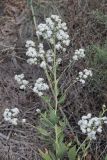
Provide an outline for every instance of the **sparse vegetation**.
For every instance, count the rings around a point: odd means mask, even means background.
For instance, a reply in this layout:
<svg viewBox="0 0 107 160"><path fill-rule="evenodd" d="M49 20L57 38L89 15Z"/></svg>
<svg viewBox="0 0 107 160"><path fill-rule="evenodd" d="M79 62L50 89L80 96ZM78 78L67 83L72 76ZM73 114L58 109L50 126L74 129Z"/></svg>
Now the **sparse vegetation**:
<svg viewBox="0 0 107 160"><path fill-rule="evenodd" d="M107 25L107 15L105 7L107 4L105 0L103 0L102 4L95 0L80 1L76 0L71 1L59 0L52 1L48 0L44 1L29 0L16 2L15 0L9 0L7 4L5 1L1 3L2 9L0 9L2 13L0 18L1 24L0 55L0 69L1 73L0 82L0 94L1 116L0 137L1 141L0 154L0 159L7 160L59 160L107 160L107 138L106 134L107 130L107 47L107 41L106 37ZM17 28L17 34L11 30ZM7 21L3 21L6 17Z"/></svg>

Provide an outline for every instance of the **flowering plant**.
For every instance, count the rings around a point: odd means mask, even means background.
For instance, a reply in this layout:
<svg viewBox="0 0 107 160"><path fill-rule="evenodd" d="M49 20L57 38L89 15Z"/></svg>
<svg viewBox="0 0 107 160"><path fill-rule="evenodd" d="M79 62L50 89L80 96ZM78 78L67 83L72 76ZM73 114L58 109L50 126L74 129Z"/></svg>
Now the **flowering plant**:
<svg viewBox="0 0 107 160"><path fill-rule="evenodd" d="M102 125L107 123L107 117L92 117L91 112L87 116L83 116L81 120L78 123L82 132L87 135L89 144L87 146L87 139L82 143L85 143L85 148L81 144L76 136L74 141L71 143L65 143L64 140L65 136L64 135L64 131L67 125L73 131L61 107L60 108L61 102L65 100L65 93L59 96L60 90L59 83L60 79L63 74L63 71L59 77L57 73L59 65L62 61L61 56L60 56L62 52L66 52L67 48L70 44L70 38L67 31L67 27L66 23L61 20L59 16L55 15L50 15L52 17L46 18L45 22L40 24L36 26L37 30L36 32L39 42L37 45L33 40L28 40L25 45L27 49L26 56L30 58L27 59L27 63L31 65L37 65L44 70L46 77L47 81L43 78L39 77L35 80L35 84L31 87L30 82L24 79L24 74L19 75L15 75L15 79L18 83L20 85L20 89L25 89L29 88L46 102L48 106L48 110L42 113L40 109L37 109L37 113L40 114L40 126L37 128L39 132L44 138L45 141L52 147L51 151L45 153L40 150L39 151L41 155L44 160L54 160L58 159L59 160L63 158L66 154L69 159L75 160L77 156L79 158L79 153L82 149L83 156L81 157L86 157L86 152L90 145L91 140L96 140L96 134L102 132ZM75 83L80 82L80 84L85 85L87 80L93 76L93 73L91 69L85 69L79 72L77 78L75 79ZM85 50L82 48L75 51L71 61L75 63L80 59L85 58ZM48 96L48 92L51 92L50 97ZM63 119L59 114L60 111L63 117ZM77 143L75 146L75 140Z"/></svg>

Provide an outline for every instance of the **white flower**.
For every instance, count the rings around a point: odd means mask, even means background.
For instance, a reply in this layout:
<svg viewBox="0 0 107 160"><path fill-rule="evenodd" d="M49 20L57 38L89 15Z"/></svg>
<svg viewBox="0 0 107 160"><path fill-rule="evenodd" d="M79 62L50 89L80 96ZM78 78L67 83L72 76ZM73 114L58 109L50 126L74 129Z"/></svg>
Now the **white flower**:
<svg viewBox="0 0 107 160"><path fill-rule="evenodd" d="M42 58L45 52L44 49L43 43L39 43L38 47L39 49L39 51L38 56Z"/></svg>
<svg viewBox="0 0 107 160"><path fill-rule="evenodd" d="M72 57L74 61L77 61L78 60L78 56L76 55L75 55Z"/></svg>
<svg viewBox="0 0 107 160"><path fill-rule="evenodd" d="M59 16L55 15L51 15L51 17L47 18L46 19L44 24L42 23L37 26L37 30L36 32L37 36L42 36L44 40L45 38L49 43L54 44L56 42L59 44L56 44L56 48L57 50L62 49L65 53L66 49L65 51L66 48L65 47L69 46L70 42L69 36L67 32L66 33L67 28L66 23L62 22Z"/></svg>
<svg viewBox="0 0 107 160"><path fill-rule="evenodd" d="M88 133L88 137L91 139L96 140L96 132L94 131L92 131Z"/></svg>
<svg viewBox="0 0 107 160"><path fill-rule="evenodd" d="M44 79L43 78L39 78L35 81L38 83L40 83L44 81Z"/></svg>
<svg viewBox="0 0 107 160"><path fill-rule="evenodd" d="M49 57L48 55L47 60L47 62L51 63L52 61L53 63L53 58L51 56Z"/></svg>
<svg viewBox="0 0 107 160"><path fill-rule="evenodd" d="M51 19L52 17L55 21L59 21L60 19L61 18L57 15L51 15Z"/></svg>
<svg viewBox="0 0 107 160"><path fill-rule="evenodd" d="M83 120L82 122L83 126L87 126L88 121L87 120Z"/></svg>
<svg viewBox="0 0 107 160"><path fill-rule="evenodd" d="M21 81L24 77L24 74L19 74L21 75L15 75L15 80L17 81L21 79Z"/></svg>
<svg viewBox="0 0 107 160"><path fill-rule="evenodd" d="M72 57L74 61L76 61L80 59L85 57L84 51L85 53L84 49L78 49L80 50L75 50L74 56Z"/></svg>
<svg viewBox="0 0 107 160"><path fill-rule="evenodd" d="M12 110L11 108L12 114L12 116L15 116L19 114L19 109L17 108L13 108Z"/></svg>
<svg viewBox="0 0 107 160"><path fill-rule="evenodd" d="M83 72L79 72L79 77L77 78L76 79L82 83L84 85L86 81L86 79L89 79L87 78L92 77L92 71L87 69L84 69Z"/></svg>
<svg viewBox="0 0 107 160"><path fill-rule="evenodd" d="M22 78L24 78L24 74L19 74L21 75L15 75L15 79L20 86L20 89L26 89L26 85L27 86L29 82L26 80Z"/></svg>
<svg viewBox="0 0 107 160"><path fill-rule="evenodd" d="M41 68L46 69L46 62L44 61L42 61L40 65Z"/></svg>
<svg viewBox="0 0 107 160"><path fill-rule="evenodd" d="M11 122L13 125L17 125L18 123L18 119L17 118L13 118L12 117Z"/></svg>
<svg viewBox="0 0 107 160"><path fill-rule="evenodd" d="M33 91L39 95L39 96L43 96L43 91L45 91L49 89L49 87L46 83L42 82L45 80L42 78L38 78L36 81L35 85L34 86Z"/></svg>
<svg viewBox="0 0 107 160"><path fill-rule="evenodd" d="M59 43L55 45L55 48L58 50L60 50L62 47L60 43Z"/></svg>
<svg viewBox="0 0 107 160"><path fill-rule="evenodd" d="M104 121L105 124L107 124L107 121Z"/></svg>
<svg viewBox="0 0 107 160"><path fill-rule="evenodd" d="M17 125L18 123L18 118L15 117L19 114L19 109L18 108L14 108L10 109L7 108L7 110L6 108L3 114L4 120L9 122L10 123L14 125Z"/></svg>
<svg viewBox="0 0 107 160"><path fill-rule="evenodd" d="M26 88L26 86L25 85L21 85L19 88L22 90L25 90Z"/></svg>
<svg viewBox="0 0 107 160"><path fill-rule="evenodd" d="M65 22L64 21L61 25L61 27L65 30L67 30L67 26Z"/></svg>
<svg viewBox="0 0 107 160"><path fill-rule="evenodd" d="M82 116L82 120L84 120L88 119L87 116Z"/></svg>
<svg viewBox="0 0 107 160"><path fill-rule="evenodd" d="M33 93L34 92L38 94L38 92L37 87L34 87L33 89Z"/></svg>
<svg viewBox="0 0 107 160"><path fill-rule="evenodd" d="M85 84L85 80L83 79L78 80L83 84Z"/></svg>
<svg viewBox="0 0 107 160"><path fill-rule="evenodd" d="M33 58L29 58L27 61L27 63L31 64L29 65L36 64L37 64L37 58L35 57Z"/></svg>
<svg viewBox="0 0 107 160"><path fill-rule="evenodd" d="M31 47L29 47L26 53L27 54L25 55L33 58L38 56L38 54L35 48Z"/></svg>
<svg viewBox="0 0 107 160"><path fill-rule="evenodd" d="M29 82L26 80L22 80L23 85L26 85L24 86L28 85Z"/></svg>
<svg viewBox="0 0 107 160"><path fill-rule="evenodd" d="M63 48L63 52L66 52L66 48Z"/></svg>
<svg viewBox="0 0 107 160"><path fill-rule="evenodd" d="M106 108L106 105L104 104L101 106L104 108Z"/></svg>
<svg viewBox="0 0 107 160"><path fill-rule="evenodd" d="M43 43L39 43L39 47L38 45L39 49L43 49Z"/></svg>
<svg viewBox="0 0 107 160"><path fill-rule="evenodd" d="M25 46L25 47L29 48L27 47L35 47L35 43L31 40L27 40Z"/></svg>
<svg viewBox="0 0 107 160"><path fill-rule="evenodd" d="M58 58L57 61L58 64L61 64L62 60L61 58Z"/></svg>
<svg viewBox="0 0 107 160"><path fill-rule="evenodd" d="M91 129L89 128L87 128L87 132L91 132Z"/></svg>
<svg viewBox="0 0 107 160"><path fill-rule="evenodd" d="M83 76L83 72L79 72L79 77L82 77Z"/></svg>
<svg viewBox="0 0 107 160"><path fill-rule="evenodd" d="M4 120L6 121L10 121L11 119L12 113L8 110L10 109L5 109L4 113L3 114Z"/></svg>
<svg viewBox="0 0 107 160"><path fill-rule="evenodd" d="M47 62L51 63L52 61L53 63L53 57L52 52L54 51L50 50L47 50L46 56Z"/></svg>
<svg viewBox="0 0 107 160"><path fill-rule="evenodd" d="M22 119L22 123L26 123L26 119Z"/></svg>
<svg viewBox="0 0 107 160"><path fill-rule="evenodd" d="M70 40L66 40L66 42L64 44L67 46L69 46L70 42Z"/></svg>
<svg viewBox="0 0 107 160"><path fill-rule="evenodd" d="M107 120L107 117L102 117L102 120L105 120L103 121Z"/></svg>
<svg viewBox="0 0 107 160"><path fill-rule="evenodd" d="M83 75L83 77L85 80L88 76L87 75Z"/></svg>
<svg viewBox="0 0 107 160"><path fill-rule="evenodd" d="M97 130L97 132L101 133L102 131L102 126L99 126Z"/></svg>
<svg viewBox="0 0 107 160"><path fill-rule="evenodd" d="M38 107L36 110L37 113L41 113L41 111Z"/></svg>
<svg viewBox="0 0 107 160"><path fill-rule="evenodd" d="M96 138L96 134L98 133L102 133L102 125L106 122L103 120L107 118L107 117L101 117L103 118L99 117L101 118L95 117L91 118L92 114L91 116L91 113L87 114L86 116L82 116L82 118L83 119L79 120L78 125L79 125L82 132L86 134L87 134L88 138L95 140Z"/></svg>
<svg viewBox="0 0 107 160"><path fill-rule="evenodd" d="M90 113L88 113L87 116L88 119L91 118L92 114Z"/></svg>
<svg viewBox="0 0 107 160"><path fill-rule="evenodd" d="M83 133L86 133L86 129L82 128L81 129Z"/></svg>

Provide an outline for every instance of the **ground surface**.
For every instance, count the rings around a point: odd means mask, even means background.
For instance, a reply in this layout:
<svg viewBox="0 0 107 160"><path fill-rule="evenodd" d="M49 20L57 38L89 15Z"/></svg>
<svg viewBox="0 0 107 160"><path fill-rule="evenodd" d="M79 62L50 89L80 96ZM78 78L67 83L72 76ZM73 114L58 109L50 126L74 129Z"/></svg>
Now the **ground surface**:
<svg viewBox="0 0 107 160"><path fill-rule="evenodd" d="M26 92L20 91L18 86L14 80L14 75L20 73L25 73L27 78L35 80L39 76L43 73L36 67L28 66L25 60L25 49L24 45L26 40L35 38L35 31L32 19L30 10L25 1L19 0L5 0L0 3L0 122L0 160L39 160L37 152L37 148L41 146L37 137L37 134L35 130L31 125L36 125L37 121L37 117L36 110L38 107L43 108L43 104L42 103L37 96L30 92ZM69 0L43 1L38 2L35 0L35 13L37 18L37 22L41 21L45 16L48 16L52 13L56 13L60 14L67 23L69 28L69 33L71 37L72 43L68 53L64 57L64 61L61 67L62 71L72 54L74 49L82 47L86 47L91 44L102 44L105 42L107 35L107 28L105 28L105 25L98 24L92 12L98 9L107 14L107 4L106 0L101 3L97 0L77 1L79 0ZM74 88L69 92L68 97L64 105L64 110L69 119L74 127L75 129L75 124L80 118L83 113L89 112L93 110L95 114L101 110L101 103L107 103L106 89L103 94L99 94L97 95L88 88L85 89L84 94L80 87L77 88ZM3 121L2 115L5 108L18 107L21 111L20 116L27 119L28 124L24 126L20 125L16 127L11 126ZM95 148L95 152L93 159L97 160L97 155L102 160L101 150L105 153L107 153L107 135L101 135L100 139L97 144L93 144ZM62 88L65 88L65 84L69 83L72 73L73 72L69 71L64 75ZM83 67L84 64L79 64L75 66L78 70ZM41 147L45 147L44 145ZM105 132L106 134L106 127Z"/></svg>

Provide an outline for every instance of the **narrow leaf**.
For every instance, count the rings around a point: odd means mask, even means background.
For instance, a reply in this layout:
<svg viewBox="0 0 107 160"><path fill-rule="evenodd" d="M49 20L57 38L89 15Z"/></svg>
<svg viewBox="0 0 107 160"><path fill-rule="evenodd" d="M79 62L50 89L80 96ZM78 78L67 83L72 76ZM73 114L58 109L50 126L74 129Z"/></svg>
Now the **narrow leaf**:
<svg viewBox="0 0 107 160"><path fill-rule="evenodd" d="M40 154L43 159L44 160L52 160L49 154L48 153L48 152L43 153L45 152L43 152L39 149Z"/></svg>
<svg viewBox="0 0 107 160"><path fill-rule="evenodd" d="M74 146L71 148L70 149L68 152L68 154L69 160L76 160L76 154L77 156L76 150L76 146Z"/></svg>
<svg viewBox="0 0 107 160"><path fill-rule="evenodd" d="M62 95L64 96L61 96L58 102L59 104L63 104L65 100L66 96L67 95Z"/></svg>

